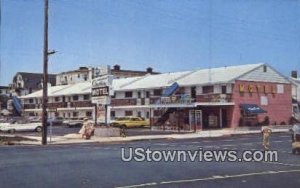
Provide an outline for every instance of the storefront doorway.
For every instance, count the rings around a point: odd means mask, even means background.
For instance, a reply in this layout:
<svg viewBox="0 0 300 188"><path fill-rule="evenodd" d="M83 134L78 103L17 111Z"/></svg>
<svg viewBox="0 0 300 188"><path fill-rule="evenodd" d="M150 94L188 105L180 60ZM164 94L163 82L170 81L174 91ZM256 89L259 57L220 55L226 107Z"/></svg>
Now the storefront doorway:
<svg viewBox="0 0 300 188"><path fill-rule="evenodd" d="M189 110L189 127L190 125L189 129L191 130L202 129L202 111L200 110Z"/></svg>

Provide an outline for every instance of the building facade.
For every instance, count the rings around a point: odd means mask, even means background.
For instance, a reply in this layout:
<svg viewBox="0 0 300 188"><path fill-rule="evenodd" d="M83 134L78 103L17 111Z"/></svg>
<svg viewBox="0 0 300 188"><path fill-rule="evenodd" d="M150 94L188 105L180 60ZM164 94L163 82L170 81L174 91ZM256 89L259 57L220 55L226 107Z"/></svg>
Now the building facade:
<svg viewBox="0 0 300 188"><path fill-rule="evenodd" d="M252 64L245 65L188 71L136 77L113 79L113 86L115 94L112 98L111 105L108 106L108 121L112 120L117 117L130 116L138 116L149 119L153 128L161 129L184 130L194 131L198 129L229 128L234 128L240 126L253 126L265 124L287 124L292 115L292 85L289 80L267 64ZM95 107L91 102L91 82L83 82L74 85L58 86L49 88L49 101L48 110L50 116L56 115L65 117L66 118L88 116L92 117L97 115ZM24 115L39 115L41 108L40 104L42 93L41 91L22 97L24 108Z"/></svg>

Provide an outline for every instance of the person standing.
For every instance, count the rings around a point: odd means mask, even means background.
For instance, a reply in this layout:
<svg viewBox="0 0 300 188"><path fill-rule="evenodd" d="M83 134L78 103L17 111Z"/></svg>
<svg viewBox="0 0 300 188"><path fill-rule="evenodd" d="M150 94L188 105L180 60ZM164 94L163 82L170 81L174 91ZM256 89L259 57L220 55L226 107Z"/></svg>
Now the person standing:
<svg viewBox="0 0 300 188"><path fill-rule="evenodd" d="M271 128L267 127L262 127L263 142L262 144L265 150L269 150L270 146L270 136L272 131Z"/></svg>

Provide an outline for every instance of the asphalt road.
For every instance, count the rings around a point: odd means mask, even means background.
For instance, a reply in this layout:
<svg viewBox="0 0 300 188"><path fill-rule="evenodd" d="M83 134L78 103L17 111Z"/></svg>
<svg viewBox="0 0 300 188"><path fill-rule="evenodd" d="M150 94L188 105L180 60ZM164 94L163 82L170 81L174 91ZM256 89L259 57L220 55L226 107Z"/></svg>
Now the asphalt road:
<svg viewBox="0 0 300 188"><path fill-rule="evenodd" d="M261 138L259 134L247 135L217 138L188 139L176 140L154 140L124 143L104 144L67 145L55 146L4 146L0 147L0 188L13 187L21 187L25 188L42 187L50 188L57 187L153 187L236 187L250 188L269 187L275 188L289 187L299 187L300 183L300 155L295 155L291 154L291 146L290 135L286 134L273 134L271 140L271 150L278 150L278 162L194 162L190 161L184 162L139 162L133 161L124 163L121 159L121 149L123 146L127 152L130 146L134 148L140 147L158 151L165 150L186 150L196 151L200 146L204 150L234 150L240 152L244 150L261 150Z"/></svg>

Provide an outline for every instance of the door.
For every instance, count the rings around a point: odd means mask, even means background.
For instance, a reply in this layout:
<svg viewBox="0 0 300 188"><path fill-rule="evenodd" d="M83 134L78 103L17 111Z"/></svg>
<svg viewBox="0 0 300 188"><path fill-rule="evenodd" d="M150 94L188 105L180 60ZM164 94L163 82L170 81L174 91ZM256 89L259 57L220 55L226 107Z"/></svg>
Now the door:
<svg viewBox="0 0 300 188"><path fill-rule="evenodd" d="M203 128L202 127L202 111L200 110L190 110L189 113L189 122L190 130L192 130L196 128L197 129Z"/></svg>

